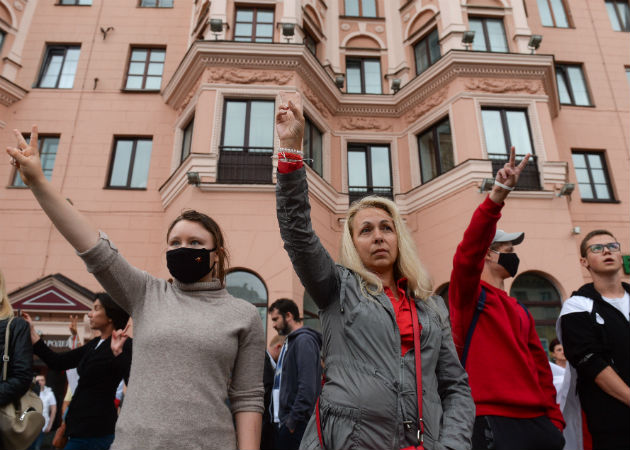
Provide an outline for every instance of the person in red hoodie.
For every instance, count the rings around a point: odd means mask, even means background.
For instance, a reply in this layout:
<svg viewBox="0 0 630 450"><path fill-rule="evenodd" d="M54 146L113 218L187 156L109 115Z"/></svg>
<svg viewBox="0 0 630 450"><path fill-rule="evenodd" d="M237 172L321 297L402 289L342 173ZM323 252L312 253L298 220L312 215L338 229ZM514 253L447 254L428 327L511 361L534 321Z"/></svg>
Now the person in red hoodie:
<svg viewBox="0 0 630 450"><path fill-rule="evenodd" d="M564 439L561 432L564 426L563 417L555 401L556 393L548 360L535 329L534 319L526 308L504 290L504 281L517 273L519 260L513 247L523 241L524 233L506 233L496 227L506 198L516 185L519 177L530 156L525 156L519 165L515 165L515 150L511 148L509 162L497 172L493 189L475 211L455 254L449 292L450 311L454 342L461 360L469 375L469 382L476 407L476 417L473 435L473 450L562 450Z"/></svg>

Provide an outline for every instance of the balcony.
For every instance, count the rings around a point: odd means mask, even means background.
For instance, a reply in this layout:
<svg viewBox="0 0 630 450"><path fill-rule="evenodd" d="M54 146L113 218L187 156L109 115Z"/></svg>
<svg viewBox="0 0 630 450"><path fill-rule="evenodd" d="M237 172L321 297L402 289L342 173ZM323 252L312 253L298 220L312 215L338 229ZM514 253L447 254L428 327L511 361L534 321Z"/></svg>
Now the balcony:
<svg viewBox="0 0 630 450"><path fill-rule="evenodd" d="M348 189L349 200L349 204L350 204L367 196L374 195L384 197L393 200L393 188L390 186L350 186Z"/></svg>
<svg viewBox="0 0 630 450"><path fill-rule="evenodd" d="M273 168L272 161L273 148L220 147L220 155L218 165L218 182L228 184L271 184Z"/></svg>
<svg viewBox="0 0 630 450"><path fill-rule="evenodd" d="M529 162L523 170L520 176L515 190L520 191L537 191L541 190L540 179L540 175L538 167L538 161L536 156L532 155ZM493 177L496 177L496 173L509 161L505 154L488 154L489 158L492 164L492 171Z"/></svg>

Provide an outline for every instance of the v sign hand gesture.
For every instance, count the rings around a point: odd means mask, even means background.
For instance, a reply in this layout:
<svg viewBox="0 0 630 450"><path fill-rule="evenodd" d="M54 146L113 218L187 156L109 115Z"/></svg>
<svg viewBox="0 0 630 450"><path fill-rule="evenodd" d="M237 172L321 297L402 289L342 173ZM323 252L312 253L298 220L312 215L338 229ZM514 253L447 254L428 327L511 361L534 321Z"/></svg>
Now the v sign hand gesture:
<svg viewBox="0 0 630 450"><path fill-rule="evenodd" d="M113 330L111 337L111 350L115 357L119 356L123 351L123 347L129 336L127 333L130 325L129 321L126 326L123 330Z"/></svg>
<svg viewBox="0 0 630 450"><path fill-rule="evenodd" d="M27 142L19 131L15 129L13 131L17 141L17 147L7 147L6 151L12 157L11 164L15 166L19 171L23 181L27 186L31 187L43 179L45 179L41 164L38 147L38 131L37 126L33 125L31 133L30 142Z"/></svg>
<svg viewBox="0 0 630 450"><path fill-rule="evenodd" d="M489 196L492 201L498 204L501 204L515 187L521 174L528 162L532 154L527 154L517 166L515 164L515 148L513 145L510 150L510 154L508 162L497 173L495 179L495 184Z"/></svg>

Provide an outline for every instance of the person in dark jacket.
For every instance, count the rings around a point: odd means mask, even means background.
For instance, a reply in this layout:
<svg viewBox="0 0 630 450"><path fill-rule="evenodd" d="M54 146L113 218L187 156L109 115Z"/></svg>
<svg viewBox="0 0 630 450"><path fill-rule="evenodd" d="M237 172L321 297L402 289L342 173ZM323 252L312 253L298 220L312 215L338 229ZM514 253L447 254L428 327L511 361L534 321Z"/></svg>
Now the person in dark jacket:
<svg viewBox="0 0 630 450"><path fill-rule="evenodd" d="M297 305L291 299L278 299L269 308L269 314L274 328L279 335L287 337L280 353L276 367L272 395L272 421L274 425L274 449L279 450L297 450L299 446L307 424L312 414L316 401L321 389L321 372L320 353L322 342L321 334L317 331L303 325Z"/></svg>
<svg viewBox="0 0 630 450"><path fill-rule="evenodd" d="M622 267L621 247L611 232L604 230L594 230L586 235L580 246L581 263L591 274L593 282L584 285L564 302L557 325L557 331L564 347L565 354L570 364L570 387L567 395L573 395L576 385L579 399L592 439L593 450L618 450L630 448L630 435L628 429L630 415L630 285L621 281ZM577 416L575 432L572 440L579 442L581 437L579 415L565 409L568 420Z"/></svg>
<svg viewBox="0 0 630 450"><path fill-rule="evenodd" d="M125 333L129 317L106 293L99 293L94 301L93 309L88 314L91 329L98 331L100 335L79 348L63 353L57 353L51 350L38 335L33 322L28 314L23 313L25 319L30 325L30 333L34 351L52 370L63 370L77 368L79 380L66 415L66 434L69 438L65 450L108 450L113 441L117 413L115 405L115 393L122 378L128 383L132 354L132 342Z"/></svg>
<svg viewBox="0 0 630 450"><path fill-rule="evenodd" d="M301 152L305 122L299 98L281 106L276 116L276 129L281 147L278 151L278 182L276 188L276 210L282 239L294 269L308 293L318 306L323 336L322 357L326 379L314 413L306 428L300 450L327 449L397 450L422 445L425 450L470 450L475 410L465 372L458 359L452 339L447 309L442 298L433 294L433 286L418 257L415 243L395 203L387 198L369 196L352 204L344 221L339 264L335 264L313 230L306 173Z"/></svg>
<svg viewBox="0 0 630 450"><path fill-rule="evenodd" d="M32 359L32 345L29 336L29 326L23 319L15 317L10 326L9 358L6 381L0 380L0 406L4 406L22 397L30 387L33 380ZM0 270L0 355L4 354L6 344L5 339L6 328L10 318L13 317L13 311L7 294L4 276ZM0 374L2 370L2 362L0 357ZM0 450L3 448L0 440Z"/></svg>
<svg viewBox="0 0 630 450"><path fill-rule="evenodd" d="M286 336L277 335L272 338L267 347L265 358L263 375L264 395L264 409L262 425L261 442L260 446L261 450L275 450L273 438L273 424L271 418L271 400L277 362L282 348L286 339Z"/></svg>

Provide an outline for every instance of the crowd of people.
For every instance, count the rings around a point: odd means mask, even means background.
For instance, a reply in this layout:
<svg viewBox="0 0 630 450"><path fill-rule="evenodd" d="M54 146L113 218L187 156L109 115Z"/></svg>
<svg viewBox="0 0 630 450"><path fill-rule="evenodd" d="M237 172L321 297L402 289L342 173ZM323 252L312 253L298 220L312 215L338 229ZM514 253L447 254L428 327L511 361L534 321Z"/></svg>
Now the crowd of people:
<svg viewBox="0 0 630 450"><path fill-rule="evenodd" d="M211 217L196 211L185 211L168 227L166 261L172 280L161 280L129 264L104 232L98 230L51 186L42 172L34 126L29 144L16 130L17 145L6 150L46 214L107 292L98 295L88 319L99 336L65 353L54 353L40 338L28 313L12 322L11 342L3 342L3 330L13 314L1 275L0 348L9 345L12 354L7 379L0 384L0 407L19 398L31 386L33 352L52 370L75 370L78 377L64 420L64 449L213 449L344 450L348 449L505 450L618 450L630 448L630 384L629 285L621 281L621 247L612 233L600 229L587 234L581 245L581 262L594 281L581 287L564 303L557 327L558 339L548 348L554 360L552 366L536 332L534 320L527 308L505 292L505 280L517 274L519 259L514 248L524 241L524 232L509 233L496 228L502 210L530 156L516 164L513 147L507 164L497 172L493 189L475 211L454 256L448 303L437 295L395 202L381 197L368 196L350 205L344 222L339 262L334 262L313 230L302 149L304 122L300 98L281 104L276 116L278 148L277 215L281 236L295 272L320 311L321 333L304 325L297 306L291 299L279 299L269 307L269 319L277 333L266 347L262 325L256 307L229 294L224 284L229 259L221 228ZM38 378L47 417L54 418L56 409L42 378ZM122 381L127 386L124 405L118 410L114 399ZM130 315L134 324L133 345L128 326ZM42 431L50 432L52 421L48 418Z"/></svg>

